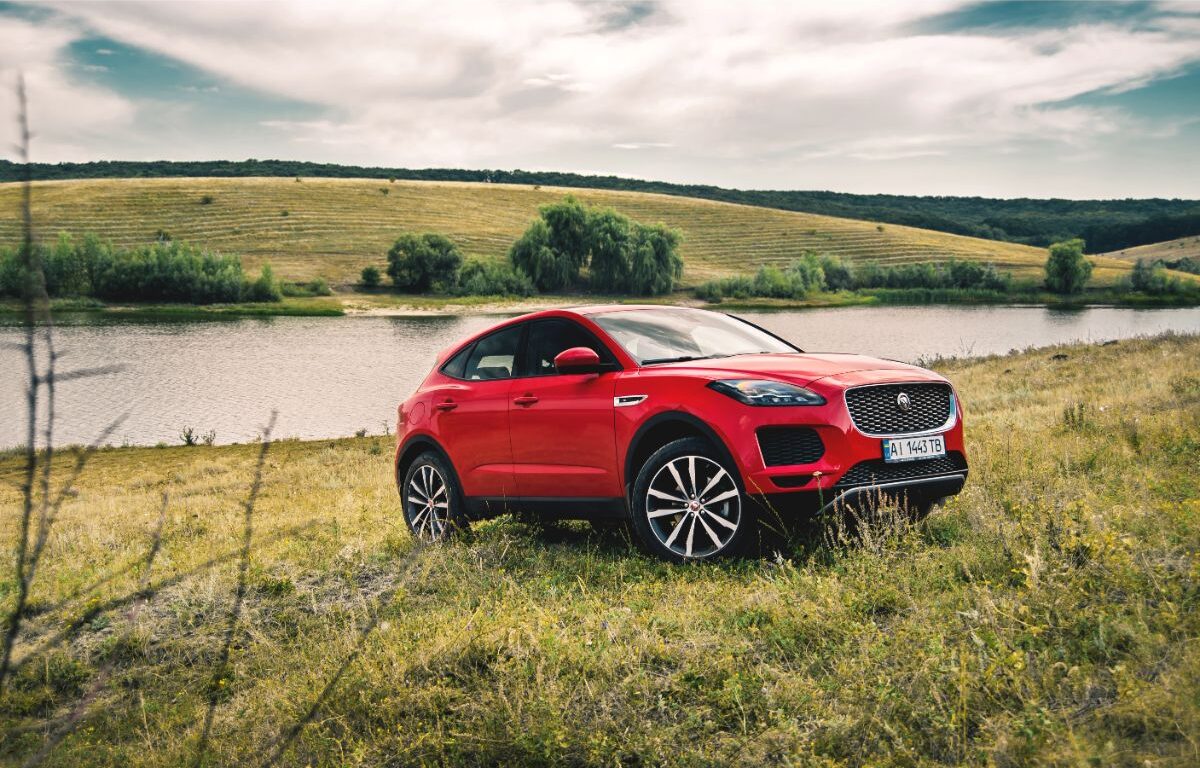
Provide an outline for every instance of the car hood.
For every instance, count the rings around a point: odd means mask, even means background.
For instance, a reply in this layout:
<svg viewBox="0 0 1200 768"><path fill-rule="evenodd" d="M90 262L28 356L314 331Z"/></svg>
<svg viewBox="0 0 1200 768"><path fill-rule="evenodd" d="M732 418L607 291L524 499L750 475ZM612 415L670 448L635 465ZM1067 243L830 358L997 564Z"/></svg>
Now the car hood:
<svg viewBox="0 0 1200 768"><path fill-rule="evenodd" d="M941 380L939 376L921 368L900 362L852 354L785 353L781 354L757 354L656 365L643 369L644 373L653 370L679 372L682 368L714 379L752 376L786 381L803 385L822 379L833 377L837 383L846 385L898 379Z"/></svg>

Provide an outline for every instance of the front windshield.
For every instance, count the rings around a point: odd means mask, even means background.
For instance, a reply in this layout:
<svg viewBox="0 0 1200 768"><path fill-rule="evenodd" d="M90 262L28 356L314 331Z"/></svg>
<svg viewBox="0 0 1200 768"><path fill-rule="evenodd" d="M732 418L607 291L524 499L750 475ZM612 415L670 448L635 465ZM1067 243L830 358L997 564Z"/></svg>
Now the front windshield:
<svg viewBox="0 0 1200 768"><path fill-rule="evenodd" d="M592 319L642 365L746 354L798 352L795 348L746 322L723 314L691 309L655 309L616 311L592 315Z"/></svg>

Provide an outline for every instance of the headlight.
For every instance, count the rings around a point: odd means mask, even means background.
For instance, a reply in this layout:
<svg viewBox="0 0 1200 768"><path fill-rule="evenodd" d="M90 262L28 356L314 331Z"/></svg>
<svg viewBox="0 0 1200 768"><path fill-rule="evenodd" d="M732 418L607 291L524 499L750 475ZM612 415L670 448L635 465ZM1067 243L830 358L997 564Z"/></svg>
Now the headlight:
<svg viewBox="0 0 1200 768"><path fill-rule="evenodd" d="M825 404L826 400L820 395L802 387L775 381L751 379L732 379L711 382L708 386L716 391L729 396L745 404L753 406L792 406L805 405L809 406Z"/></svg>

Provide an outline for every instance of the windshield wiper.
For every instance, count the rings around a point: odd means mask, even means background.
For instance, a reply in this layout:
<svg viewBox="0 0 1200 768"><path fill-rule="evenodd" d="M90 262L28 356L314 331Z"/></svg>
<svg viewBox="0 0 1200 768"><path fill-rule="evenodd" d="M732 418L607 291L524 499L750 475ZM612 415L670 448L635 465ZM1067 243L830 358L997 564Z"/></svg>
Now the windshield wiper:
<svg viewBox="0 0 1200 768"><path fill-rule="evenodd" d="M688 355L673 357L648 359L640 362L643 365L684 362L699 360L722 358L732 356L727 354L714 354L712 355Z"/></svg>

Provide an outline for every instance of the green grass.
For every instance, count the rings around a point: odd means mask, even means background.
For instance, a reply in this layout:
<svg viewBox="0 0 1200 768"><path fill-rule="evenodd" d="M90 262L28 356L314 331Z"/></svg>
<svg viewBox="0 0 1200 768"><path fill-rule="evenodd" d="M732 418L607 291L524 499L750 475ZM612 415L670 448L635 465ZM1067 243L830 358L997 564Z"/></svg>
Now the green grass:
<svg viewBox="0 0 1200 768"><path fill-rule="evenodd" d="M308 723L282 752L281 765L637 764L972 765L1196 765L1200 748L1200 337L1167 337L935 364L958 385L965 407L971 476L964 493L918 526L885 512L856 531L821 525L781 557L674 568L637 555L622 542L570 525L539 531L505 518L477 525L470 536L449 546L415 547L398 516L387 438L275 443L270 449L253 524L245 600L226 666L217 669L234 601L246 496L259 446L113 449L97 453L64 508L37 579L17 655L21 671L0 702L0 762L21 763L95 689L77 727L49 756L49 765L192 765L209 700L216 703L207 765L257 765L298 722ZM0 536L15 540L17 458L0 456ZM165 492L161 551L145 568ZM10 580L0 582L5 610L14 599Z"/></svg>
<svg viewBox="0 0 1200 768"><path fill-rule="evenodd" d="M377 180L256 178L96 180L34 183L33 214L40 233L93 232L122 245L148 242L161 230L176 238L244 256L248 274L269 260L283 280L307 280L320 277L343 287L356 282L364 265L384 265L387 248L402 230L435 231L453 238L468 255L499 259L537 213L537 207L571 192L587 203L610 206L644 223L664 222L683 231L684 284L693 285L715 277L751 273L763 264L787 265L808 250L840 256L851 261L871 259L887 264L955 258L990 262L1019 279L1039 280L1046 255L1044 249L893 225L646 193L471 183L387 182ZM1112 286L1131 267L1117 258L1097 258L1094 282L1100 286ZM0 210L17 210L18 186L0 183ZM15 240L19 218L0 216L0 242Z"/></svg>

